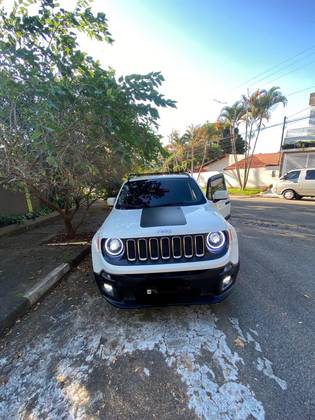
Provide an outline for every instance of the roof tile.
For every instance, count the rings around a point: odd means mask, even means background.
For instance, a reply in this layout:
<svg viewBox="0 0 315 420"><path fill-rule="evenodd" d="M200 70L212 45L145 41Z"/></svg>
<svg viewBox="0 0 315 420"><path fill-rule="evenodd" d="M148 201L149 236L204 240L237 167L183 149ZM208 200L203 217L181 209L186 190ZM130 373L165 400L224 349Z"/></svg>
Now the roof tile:
<svg viewBox="0 0 315 420"><path fill-rule="evenodd" d="M278 166L279 164L280 157L280 153L261 153L253 155L253 156L251 164L251 168L257 168L269 166ZM245 162L251 158L246 158L248 159L242 159L239 163L239 168L244 170L245 166ZM225 170L229 170L236 169L236 166L234 162L233 164L232 164L225 168Z"/></svg>

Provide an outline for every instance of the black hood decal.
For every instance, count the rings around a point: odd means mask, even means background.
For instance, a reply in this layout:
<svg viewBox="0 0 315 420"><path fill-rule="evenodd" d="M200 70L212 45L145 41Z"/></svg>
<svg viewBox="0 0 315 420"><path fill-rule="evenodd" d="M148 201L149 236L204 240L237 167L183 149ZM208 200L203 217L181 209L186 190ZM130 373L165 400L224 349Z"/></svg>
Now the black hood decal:
<svg viewBox="0 0 315 420"><path fill-rule="evenodd" d="M182 225L186 225L187 223L184 213L180 207L154 207L150 208L144 208L142 211L140 226L144 228L149 227L171 226Z"/></svg>

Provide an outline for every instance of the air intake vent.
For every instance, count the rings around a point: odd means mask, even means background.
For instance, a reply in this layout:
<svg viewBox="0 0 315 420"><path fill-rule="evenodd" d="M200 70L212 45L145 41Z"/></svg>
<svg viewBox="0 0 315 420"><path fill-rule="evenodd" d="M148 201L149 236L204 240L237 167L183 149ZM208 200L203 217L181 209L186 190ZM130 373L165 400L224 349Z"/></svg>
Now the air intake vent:
<svg viewBox="0 0 315 420"><path fill-rule="evenodd" d="M126 254L127 260L131 262L138 261L142 262L149 261L155 261L162 260L166 261L171 259L175 260L186 259L188 260L194 257L200 258L205 256L205 238L206 234L200 234L196 235L191 235L167 237L140 238L138 239L128 239L125 241L126 249Z"/></svg>

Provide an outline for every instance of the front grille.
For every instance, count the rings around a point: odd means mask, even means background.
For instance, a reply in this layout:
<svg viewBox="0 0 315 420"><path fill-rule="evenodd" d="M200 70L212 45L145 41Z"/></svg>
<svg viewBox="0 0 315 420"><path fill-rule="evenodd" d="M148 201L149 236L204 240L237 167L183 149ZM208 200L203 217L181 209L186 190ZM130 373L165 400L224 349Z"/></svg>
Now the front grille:
<svg viewBox="0 0 315 420"><path fill-rule="evenodd" d="M125 240L126 252L126 259L131 262L138 261L142 262L152 260L150 261L164 260L166 261L171 259L178 260L183 258L186 259L190 259L194 257L204 257L206 252L205 241L205 235L201 234L191 235L167 237L141 238L137 239L129 239Z"/></svg>

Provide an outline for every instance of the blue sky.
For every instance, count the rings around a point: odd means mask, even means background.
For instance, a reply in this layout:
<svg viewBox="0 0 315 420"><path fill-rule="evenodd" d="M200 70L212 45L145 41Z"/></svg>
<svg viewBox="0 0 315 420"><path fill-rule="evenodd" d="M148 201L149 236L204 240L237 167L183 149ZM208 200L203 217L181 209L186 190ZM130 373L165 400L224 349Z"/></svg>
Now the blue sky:
<svg viewBox="0 0 315 420"><path fill-rule="evenodd" d="M173 127L183 131L189 124L200 124L207 120L216 120L222 106L214 100L232 103L248 90L252 91L257 88L269 88L273 85L279 86L285 95L314 85L314 88L288 97L289 103L285 110L280 107L275 111L269 125L282 121L284 115L290 115L307 108L309 93L315 89L315 42L314 38L315 18L315 2L307 1L239 1L217 0L203 1L173 0L145 1L109 0L105 1L97 0L94 8L103 10L107 14L111 30L115 41L114 45L94 52L104 64L112 65L119 73L142 72L153 70L161 70L166 80L162 91L168 96L178 101L177 110L162 110L161 115L161 124L160 131L166 139ZM281 127L263 132L257 150L263 152L278 150L281 134ZM263 75L267 78L259 83L243 82L289 58L287 62ZM295 118L307 116L306 110L298 114ZM303 125L305 121L296 124Z"/></svg>
<svg viewBox="0 0 315 420"><path fill-rule="evenodd" d="M100 60L104 66L112 66L118 74L141 73L152 71L161 71L166 80L162 88L164 95L178 101L177 109L161 110L160 131L165 140L172 129L179 129L182 133L189 124L201 124L207 120L214 121L218 116L222 105L216 101L226 102L230 105L249 89L251 92L257 88L269 88L274 85L279 86L285 95L314 86L306 91L288 97L289 102L286 108L278 107L268 124L274 124L283 120L284 115L289 116L298 113L294 118L307 116L309 93L315 90L315 1L269 0L261 1L233 0L95 0L93 8L106 13L115 43L111 46L81 38L82 47L89 53ZM281 134L281 126L262 132L257 149L258 152L278 151ZM258 83L245 81L289 58L287 62L264 75L266 79ZM61 4L70 8L75 0L60 0ZM299 126L307 124L306 120L295 124Z"/></svg>

